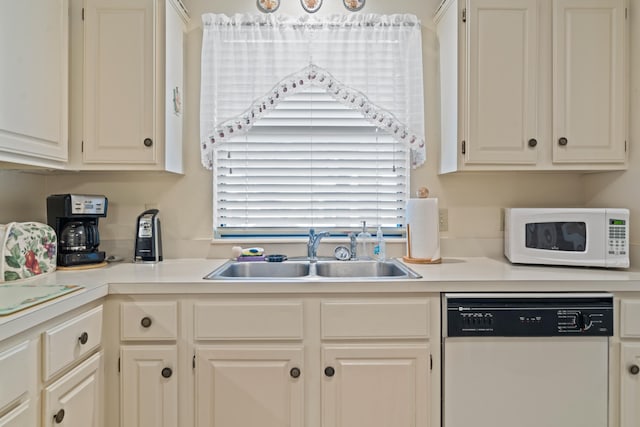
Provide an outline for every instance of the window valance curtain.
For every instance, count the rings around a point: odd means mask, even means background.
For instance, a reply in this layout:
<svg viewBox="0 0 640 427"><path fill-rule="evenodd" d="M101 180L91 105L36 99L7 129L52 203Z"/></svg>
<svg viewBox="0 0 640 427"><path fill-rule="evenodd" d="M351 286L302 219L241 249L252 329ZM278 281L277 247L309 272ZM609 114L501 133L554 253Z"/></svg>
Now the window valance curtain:
<svg viewBox="0 0 640 427"><path fill-rule="evenodd" d="M414 15L341 15L318 19L307 16L296 18L279 15L260 15L238 14L231 17L219 14L204 14L203 19L202 72L201 79L201 147L203 165L210 169L213 165L216 137L229 138L225 130L244 131L243 127L260 115L278 103L268 101L276 96L287 95L282 89L302 77L330 92L332 88L314 78L320 74L334 80L341 91L333 96L344 96L371 121L383 120L376 125L389 124L388 131L411 146L412 165L417 166L424 162L424 124L421 32L419 20ZM372 108L375 118L363 109L365 100Z"/></svg>

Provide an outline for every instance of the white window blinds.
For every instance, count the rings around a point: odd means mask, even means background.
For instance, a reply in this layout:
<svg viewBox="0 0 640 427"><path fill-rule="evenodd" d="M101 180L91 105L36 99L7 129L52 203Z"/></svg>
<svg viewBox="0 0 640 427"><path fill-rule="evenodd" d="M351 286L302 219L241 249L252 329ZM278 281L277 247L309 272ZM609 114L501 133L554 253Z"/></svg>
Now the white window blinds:
<svg viewBox="0 0 640 427"><path fill-rule="evenodd" d="M217 236L254 235L293 235L306 233L310 227L322 228L335 234L357 230L364 219L370 225L381 225L387 235L400 234L404 221L404 209L408 187L408 171L409 159L407 146L365 119L359 111L350 109L338 102L322 88L315 87L289 96L275 108L255 123L248 132L218 145L216 150L214 183L216 204L215 213L215 227Z"/></svg>
<svg viewBox="0 0 640 427"><path fill-rule="evenodd" d="M200 125L203 166L214 170L214 227L218 236L305 234L310 226L340 232L357 229L363 219L370 225L383 225L387 233L402 231L409 170L424 163L424 126L421 34L419 21L412 15L372 15L356 14L319 18L313 17L293 18L282 15L222 15L204 14L203 22Z"/></svg>

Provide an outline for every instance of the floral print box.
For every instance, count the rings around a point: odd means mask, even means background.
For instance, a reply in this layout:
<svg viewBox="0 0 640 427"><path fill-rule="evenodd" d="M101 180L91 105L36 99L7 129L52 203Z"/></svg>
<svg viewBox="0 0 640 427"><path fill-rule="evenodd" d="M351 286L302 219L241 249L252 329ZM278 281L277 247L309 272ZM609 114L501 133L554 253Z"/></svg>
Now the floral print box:
<svg viewBox="0 0 640 427"><path fill-rule="evenodd" d="M14 281L56 271L57 237L53 228L45 224L34 222L13 222L8 224L0 225L0 282Z"/></svg>

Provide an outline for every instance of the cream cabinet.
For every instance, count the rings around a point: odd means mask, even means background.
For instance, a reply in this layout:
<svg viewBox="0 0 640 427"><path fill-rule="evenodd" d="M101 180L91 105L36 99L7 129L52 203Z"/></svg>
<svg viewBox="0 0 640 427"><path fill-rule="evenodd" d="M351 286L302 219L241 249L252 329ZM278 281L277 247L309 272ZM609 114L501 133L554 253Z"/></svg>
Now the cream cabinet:
<svg viewBox="0 0 640 427"><path fill-rule="evenodd" d="M0 5L0 55L2 62L0 69L0 144L0 161L51 168L63 168L68 156L68 98L69 76L68 62L69 48L69 0L41 0L17 1L1 0Z"/></svg>
<svg viewBox="0 0 640 427"><path fill-rule="evenodd" d="M306 373L304 362L304 353L302 345L266 344L245 345L228 344L224 345L197 345L196 350L196 427L256 426L269 427L289 426L294 427L304 427L304 385Z"/></svg>
<svg viewBox="0 0 640 427"><path fill-rule="evenodd" d="M262 294L240 295L234 293L191 296L140 295L114 296L108 301L106 313L115 336L107 339L106 352L118 361L119 370L109 369L106 422L111 426L165 426L221 427L258 425L266 427L328 427L349 425L435 427L440 424L440 348L439 341L440 313L439 294L368 294L345 296L330 294Z"/></svg>
<svg viewBox="0 0 640 427"><path fill-rule="evenodd" d="M0 390L0 426L14 427L23 426L37 426L39 400L37 396L37 368L38 364L37 341L33 339L28 339L16 344L0 346L0 376L2 380Z"/></svg>
<svg viewBox="0 0 640 427"><path fill-rule="evenodd" d="M120 337L121 343L119 356L120 398L120 427L177 427L184 424L179 421L178 404L178 347L176 342L178 335L178 303L174 301L128 301L120 303Z"/></svg>
<svg viewBox="0 0 640 427"><path fill-rule="evenodd" d="M45 427L62 425L72 427L103 427L103 401L104 397L102 335L102 304L92 303L91 307L80 307L57 318L40 323L25 331L0 343L0 427Z"/></svg>
<svg viewBox="0 0 640 427"><path fill-rule="evenodd" d="M440 45L441 113L441 173L460 171L540 170L613 170L626 168L628 156L627 119L628 35L627 0L447 0L435 14Z"/></svg>
<svg viewBox="0 0 640 427"><path fill-rule="evenodd" d="M177 367L177 345L155 345L133 346L122 346L120 351L121 359L121 427L177 427L181 425L178 418L177 404L178 398L177 377L174 373Z"/></svg>
<svg viewBox="0 0 640 427"><path fill-rule="evenodd" d="M619 397L620 395L620 418L619 423L620 427L628 427L640 425L640 299L630 298L623 298L620 302L620 336L621 340L620 363L620 370L619 374L620 384Z"/></svg>
<svg viewBox="0 0 640 427"><path fill-rule="evenodd" d="M83 11L84 37L83 110L74 109L83 116L82 140L71 148L81 152L80 159L69 167L85 170L164 170L179 173L183 173L182 150L183 78L183 46L187 15L181 0L86 0Z"/></svg>
<svg viewBox="0 0 640 427"><path fill-rule="evenodd" d="M59 425L71 427L99 427L103 426L102 402L103 396L101 378L101 361L102 353L98 352L46 388L43 393L43 427L53 427Z"/></svg>
<svg viewBox="0 0 640 427"><path fill-rule="evenodd" d="M322 375L322 427L334 427L352 425L365 425L375 427L397 425L423 427L439 425L431 387L432 350L430 346L432 319L432 307L429 298L369 298L325 299L320 304L321 359Z"/></svg>
<svg viewBox="0 0 640 427"><path fill-rule="evenodd" d="M195 348L195 411L197 427L218 427L252 425L271 427L283 426L302 427L306 425L304 421L304 393L307 374L305 364L303 338L304 338L303 321L304 305L302 301L276 298L265 301L235 300L195 302L193 310L193 317Z"/></svg>

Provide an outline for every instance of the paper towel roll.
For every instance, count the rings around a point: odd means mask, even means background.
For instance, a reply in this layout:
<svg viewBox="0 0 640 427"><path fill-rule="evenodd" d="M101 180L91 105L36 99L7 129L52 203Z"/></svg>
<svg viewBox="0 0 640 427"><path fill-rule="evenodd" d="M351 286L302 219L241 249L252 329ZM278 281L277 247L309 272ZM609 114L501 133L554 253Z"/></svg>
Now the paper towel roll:
<svg viewBox="0 0 640 427"><path fill-rule="evenodd" d="M406 221L409 226L409 230L407 242L407 249L409 258L417 261L421 260L433 262L437 262L441 259L440 252L439 223L438 198L422 198L420 199L409 199L406 208Z"/></svg>

